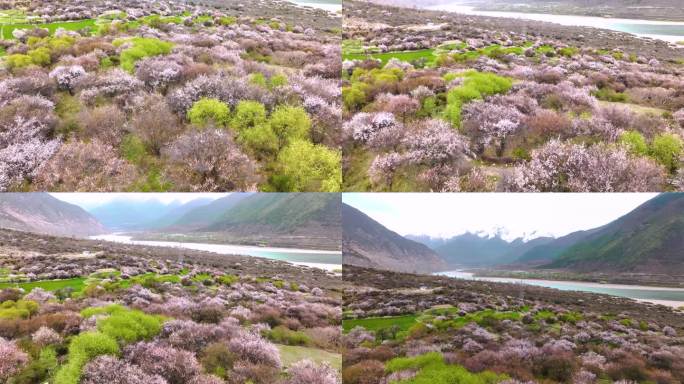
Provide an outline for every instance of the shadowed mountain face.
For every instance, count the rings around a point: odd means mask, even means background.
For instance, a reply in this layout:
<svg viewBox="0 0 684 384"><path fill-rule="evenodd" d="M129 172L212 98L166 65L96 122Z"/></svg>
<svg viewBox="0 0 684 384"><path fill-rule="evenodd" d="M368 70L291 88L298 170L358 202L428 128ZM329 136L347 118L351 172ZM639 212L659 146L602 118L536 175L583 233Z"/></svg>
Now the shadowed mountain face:
<svg viewBox="0 0 684 384"><path fill-rule="evenodd" d="M408 272L418 272L422 273L439 271L447 269L447 264L432 250L425 245L403 237L385 227L360 211L343 203L342 208L343 248L343 260L345 264Z"/></svg>
<svg viewBox="0 0 684 384"><path fill-rule="evenodd" d="M564 268L582 272L599 270L605 271L659 273L669 274L684 273L684 193L664 193L641 205L626 215L602 227L590 231L564 250L555 260L543 266L550 268Z"/></svg>
<svg viewBox="0 0 684 384"><path fill-rule="evenodd" d="M0 198L0 227L10 229L51 235L83 237L105 233L109 231L99 221L80 207L59 200L46 193L1 193Z"/></svg>

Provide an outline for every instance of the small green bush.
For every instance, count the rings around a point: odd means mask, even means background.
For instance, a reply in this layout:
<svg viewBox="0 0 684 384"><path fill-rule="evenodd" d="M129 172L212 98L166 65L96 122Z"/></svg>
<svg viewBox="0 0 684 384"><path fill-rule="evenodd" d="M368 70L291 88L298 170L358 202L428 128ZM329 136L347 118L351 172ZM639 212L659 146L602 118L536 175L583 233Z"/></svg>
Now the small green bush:
<svg viewBox="0 0 684 384"><path fill-rule="evenodd" d="M67 364L61 367L57 372L54 379L54 384L78 384L82 373L82 368L90 361L96 357L102 355L118 355L120 351L119 346L115 339L100 332L88 332L77 335L72 339L68 349L68 357Z"/></svg>
<svg viewBox="0 0 684 384"><path fill-rule="evenodd" d="M121 52L120 59L120 64L123 69L129 72L133 72L135 68L135 63L140 60L147 57L162 55L170 53L173 47L173 43L154 38L148 38L136 37L132 39L131 38L132 46ZM120 40L115 40L115 45L120 45L124 42Z"/></svg>
<svg viewBox="0 0 684 384"><path fill-rule="evenodd" d="M282 150L278 157L280 169L281 184L278 189L296 192L312 191L325 192L340 192L342 180L341 169L341 153L321 145L315 145L305 140L296 140Z"/></svg>
<svg viewBox="0 0 684 384"><path fill-rule="evenodd" d="M20 372L9 380L8 384L26 384L43 383L47 382L57 368L58 364L56 350L52 347L46 347L40 351L38 358L34 359Z"/></svg>
<svg viewBox="0 0 684 384"><path fill-rule="evenodd" d="M641 133L637 131L624 131L619 138L619 142L627 147L630 152L636 155L642 156L648 154L648 145L645 139Z"/></svg>
<svg viewBox="0 0 684 384"><path fill-rule="evenodd" d="M249 149L254 156L259 159L270 158L278 151L278 146L279 138L273 131L270 124L266 123L262 123L250 129L246 129L240 132L237 139L237 142L244 147Z"/></svg>
<svg viewBox="0 0 684 384"><path fill-rule="evenodd" d="M675 135L666 133L662 133L654 138L651 144L650 155L657 161L664 166L671 172L675 172L679 166L679 160L681 156L683 147L682 141Z"/></svg>
<svg viewBox="0 0 684 384"><path fill-rule="evenodd" d="M261 103L257 101L245 100L239 102L235 108L234 116L231 121L231 127L240 132L264 124L267 120L267 115L265 106Z"/></svg>
<svg viewBox="0 0 684 384"><path fill-rule="evenodd" d="M24 319L29 317L34 314L38 311L39 307L38 303L28 300L20 300L16 301L8 300L1 303L0 306L0 319Z"/></svg>
<svg viewBox="0 0 684 384"><path fill-rule="evenodd" d="M617 92L610 88L603 87L593 92L593 94L597 99L612 102L627 102L628 98L627 94L621 92Z"/></svg>
<svg viewBox="0 0 684 384"><path fill-rule="evenodd" d="M138 310L132 310L116 304L104 307L95 307L87 308L81 311L82 316L87 318L99 314L107 314L110 315L98 321L97 326L98 330L103 334L125 344L152 338L160 332L163 321L163 317L146 314Z"/></svg>
<svg viewBox="0 0 684 384"><path fill-rule="evenodd" d="M311 338L303 332L299 331L294 331L284 326L280 325L267 332L266 336L272 341L279 344L291 345L300 346L309 346L312 342Z"/></svg>
<svg viewBox="0 0 684 384"><path fill-rule="evenodd" d="M229 286L239 281L239 277L235 275L224 275L220 276L216 279L218 283Z"/></svg>
<svg viewBox="0 0 684 384"><path fill-rule="evenodd" d="M33 50L28 51L27 53L30 58L35 65L43 66L47 66L52 62L50 49L45 47L41 47Z"/></svg>
<svg viewBox="0 0 684 384"><path fill-rule="evenodd" d="M224 16L219 19L219 24L225 26L227 26L235 24L237 22L237 18L233 16Z"/></svg>
<svg viewBox="0 0 684 384"><path fill-rule="evenodd" d="M209 98L202 98L193 104L193 105L188 111L187 116L192 124L202 127L212 122L218 126L224 127L227 126L230 120L230 108L228 105L217 99Z"/></svg>
<svg viewBox="0 0 684 384"><path fill-rule="evenodd" d="M455 127L460 127L461 121L461 111L463 104L482 98L486 96L508 92L512 86L512 80L508 78L489 73L485 73L474 71L469 71L458 74L452 74L447 76L450 78L463 77L464 80L462 85L451 90L447 95L447 106L444 113L446 119Z"/></svg>
<svg viewBox="0 0 684 384"><path fill-rule="evenodd" d="M25 68L33 64L33 60L30 56L23 54L13 54L6 57L5 62L9 70L14 70L18 69Z"/></svg>
<svg viewBox="0 0 684 384"><path fill-rule="evenodd" d="M147 155L147 151L144 142L137 136L133 134L129 134L124 137L120 145L120 150L123 158L134 164L141 164Z"/></svg>
<svg viewBox="0 0 684 384"><path fill-rule="evenodd" d="M311 122L309 116L304 109L300 107L284 106L278 106L273 112L270 117L269 122L272 130L278 138L278 147L282 148L291 142L297 140L307 140L309 137L309 133L311 126Z"/></svg>
<svg viewBox="0 0 684 384"><path fill-rule="evenodd" d="M450 384L454 383L473 384L493 384L501 382L509 378L505 375L502 375L487 371L476 373L472 373L460 365L456 365L446 364L441 353L433 352L413 357L407 357L395 358L386 363L386 372L395 372L407 370L418 370L417 374L412 378L402 381L401 384Z"/></svg>

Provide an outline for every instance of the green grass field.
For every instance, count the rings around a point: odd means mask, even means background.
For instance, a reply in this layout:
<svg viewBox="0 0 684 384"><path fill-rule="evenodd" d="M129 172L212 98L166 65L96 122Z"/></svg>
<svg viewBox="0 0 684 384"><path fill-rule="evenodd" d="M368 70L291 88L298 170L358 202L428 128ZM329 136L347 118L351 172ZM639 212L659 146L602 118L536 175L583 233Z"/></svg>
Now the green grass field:
<svg viewBox="0 0 684 384"><path fill-rule="evenodd" d="M336 354L321 349L296 346L276 345L280 352L282 362L285 367L287 367L294 363L305 359L309 359L317 363L328 362L335 370L341 370L342 366L342 359L341 354Z"/></svg>
<svg viewBox="0 0 684 384"><path fill-rule="evenodd" d="M71 31L75 31L90 27L94 27L96 23L96 19L86 19L82 20L69 22L43 23L32 24L26 23L22 23L4 24L0 25L0 29L3 39L13 39L12 32L17 29L47 28L52 35L58 28L63 28Z"/></svg>
<svg viewBox="0 0 684 384"><path fill-rule="evenodd" d="M392 57L406 62L410 62L415 60L424 59L426 60L426 64L428 65L434 62L436 58L434 54L434 49L424 49L424 50L392 52L368 54L354 53L343 53L343 60L363 60L369 57L375 59L379 59L382 61L382 65L385 65Z"/></svg>
<svg viewBox="0 0 684 384"><path fill-rule="evenodd" d="M69 287L73 288L75 292L80 292L85 286L85 278L71 278L73 279L51 280L38 281L21 283L0 283L0 289L7 288L21 288L28 292L38 287L48 291L54 291Z"/></svg>
<svg viewBox="0 0 684 384"><path fill-rule="evenodd" d="M343 320L343 328L346 333L355 327L360 326L370 331L376 331L382 329L391 327L397 325L402 332L407 330L416 323L417 315L403 315L405 316L371 318L359 319Z"/></svg>

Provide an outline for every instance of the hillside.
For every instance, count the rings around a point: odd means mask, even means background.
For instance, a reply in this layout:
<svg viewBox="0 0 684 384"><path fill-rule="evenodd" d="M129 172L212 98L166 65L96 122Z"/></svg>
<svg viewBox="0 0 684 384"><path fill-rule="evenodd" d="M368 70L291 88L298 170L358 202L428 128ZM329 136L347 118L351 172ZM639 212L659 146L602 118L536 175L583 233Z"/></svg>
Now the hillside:
<svg viewBox="0 0 684 384"><path fill-rule="evenodd" d="M305 228L318 227L339 228L339 216L341 200L339 194L311 193L303 193L281 194L274 193L252 195L241 201L214 221L207 229L224 231L229 230L238 230L238 228L255 227L269 228L277 232L290 233L300 232Z"/></svg>
<svg viewBox="0 0 684 384"><path fill-rule="evenodd" d="M432 250L425 245L403 237L385 227L360 211L346 204L342 204L342 221L343 235L342 248L344 264L407 272L418 272L422 273L439 271L447 269L447 264Z"/></svg>
<svg viewBox="0 0 684 384"><path fill-rule="evenodd" d="M684 199L684 194L666 193L658 196L641 205L626 215L594 231L565 250L551 263L544 265L545 268L563 268L581 272L597 270L606 271L656 273L672 274L684 272Z"/></svg>
<svg viewBox="0 0 684 384"><path fill-rule="evenodd" d="M232 193L228 195L201 206L197 206L185 212L179 217L174 220L170 220L169 223L161 230L168 231L183 231L198 230L210 226L238 203L244 199L252 195L251 193Z"/></svg>
<svg viewBox="0 0 684 384"><path fill-rule="evenodd" d="M0 227L3 228L51 235L83 237L107 232L106 228L98 220L78 206L64 202L46 193L1 193L0 198Z"/></svg>
<svg viewBox="0 0 684 384"><path fill-rule="evenodd" d="M138 239L203 242L235 244L262 245L315 249L339 250L341 243L340 205L341 201L339 194L314 193L270 193L266 194L235 193L188 211L171 225L143 234L136 235Z"/></svg>
<svg viewBox="0 0 684 384"><path fill-rule="evenodd" d="M174 224L188 213L201 207L204 207L216 201L208 198L198 198L175 207L156 219L145 224L147 228L163 228Z"/></svg>
<svg viewBox="0 0 684 384"><path fill-rule="evenodd" d="M586 231L577 231L564 236L560 237L545 244L542 244L528 250L520 255L515 261L517 263L531 265L538 265L550 262L558 257L572 245L592 234L596 230L588 230Z"/></svg>

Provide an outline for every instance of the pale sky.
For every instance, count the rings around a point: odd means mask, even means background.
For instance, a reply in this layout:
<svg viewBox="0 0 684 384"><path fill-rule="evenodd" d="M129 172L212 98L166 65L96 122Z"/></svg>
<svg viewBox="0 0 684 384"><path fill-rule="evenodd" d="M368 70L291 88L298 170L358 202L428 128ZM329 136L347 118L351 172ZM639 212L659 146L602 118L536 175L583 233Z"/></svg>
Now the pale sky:
<svg viewBox="0 0 684 384"><path fill-rule="evenodd" d="M559 237L578 230L594 228L608 223L629 212L641 204L657 195L653 193L455 193L422 194L409 193L344 193L343 202L360 210L386 227L402 235L412 234L446 238L468 232L492 235L500 231L503 238L510 241L520 236L527 239L543 236Z"/></svg>
<svg viewBox="0 0 684 384"><path fill-rule="evenodd" d="M198 198L206 198L217 199L228 195L228 193L50 193L53 197L69 203L77 205L85 209L91 209L105 204L114 200L123 199L142 201L152 200L153 199L158 200L165 204L168 204L174 201L178 201L185 203Z"/></svg>

